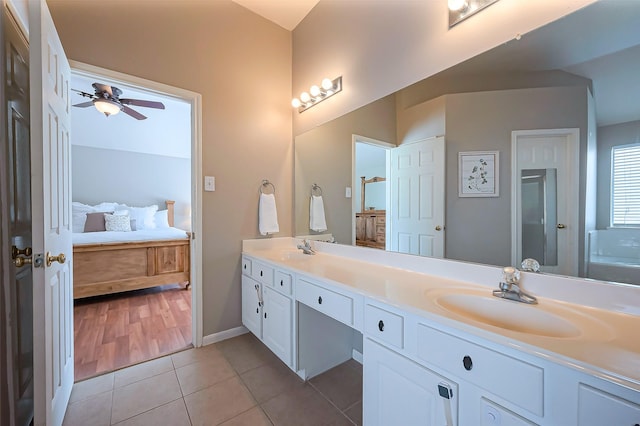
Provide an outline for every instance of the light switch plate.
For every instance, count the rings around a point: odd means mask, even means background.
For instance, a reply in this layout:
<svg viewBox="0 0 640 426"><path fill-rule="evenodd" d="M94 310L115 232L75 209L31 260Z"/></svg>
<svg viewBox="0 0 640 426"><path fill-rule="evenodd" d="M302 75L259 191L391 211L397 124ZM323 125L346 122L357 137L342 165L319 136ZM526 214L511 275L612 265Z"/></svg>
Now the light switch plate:
<svg viewBox="0 0 640 426"><path fill-rule="evenodd" d="M215 177L211 176L205 176L204 179L204 190L208 192L216 191L215 190Z"/></svg>
<svg viewBox="0 0 640 426"><path fill-rule="evenodd" d="M346 187L345 192L345 197L347 198L351 198L352 196L352 188L350 187Z"/></svg>

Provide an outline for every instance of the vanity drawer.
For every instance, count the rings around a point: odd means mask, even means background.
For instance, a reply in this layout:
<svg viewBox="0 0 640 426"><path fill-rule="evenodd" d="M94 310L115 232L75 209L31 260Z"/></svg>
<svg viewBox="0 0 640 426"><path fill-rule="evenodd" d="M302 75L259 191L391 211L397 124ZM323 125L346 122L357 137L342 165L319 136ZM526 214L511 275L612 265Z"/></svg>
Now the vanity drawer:
<svg viewBox="0 0 640 426"><path fill-rule="evenodd" d="M544 369L502 354L424 325L420 324L418 328L418 344L417 355L421 359L456 375L461 378L482 388L499 397L520 407L537 416L543 416L543 385Z"/></svg>
<svg viewBox="0 0 640 426"><path fill-rule="evenodd" d="M274 288L283 293L287 295L291 295L292 281L292 274L279 270L275 270L274 275Z"/></svg>
<svg viewBox="0 0 640 426"><path fill-rule="evenodd" d="M365 333L369 336L400 349L404 348L404 317L372 305L367 304L365 307Z"/></svg>
<svg viewBox="0 0 640 426"><path fill-rule="evenodd" d="M296 287L296 300L345 324L353 327L353 299L349 297L332 291L316 285L304 280L298 280Z"/></svg>
<svg viewBox="0 0 640 426"><path fill-rule="evenodd" d="M251 269L252 269L251 274L253 278L262 283L273 287L273 268L262 263L257 261L253 261Z"/></svg>
<svg viewBox="0 0 640 426"><path fill-rule="evenodd" d="M252 264L252 260L243 256L242 259L242 274L249 276L251 276Z"/></svg>

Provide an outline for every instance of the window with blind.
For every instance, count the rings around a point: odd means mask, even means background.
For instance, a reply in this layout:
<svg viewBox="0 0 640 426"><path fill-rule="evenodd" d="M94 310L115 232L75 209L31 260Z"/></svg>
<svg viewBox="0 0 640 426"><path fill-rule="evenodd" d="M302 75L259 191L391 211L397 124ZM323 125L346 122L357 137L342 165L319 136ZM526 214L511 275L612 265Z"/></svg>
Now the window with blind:
<svg viewBox="0 0 640 426"><path fill-rule="evenodd" d="M629 145L619 146L612 148L612 181L611 204L611 226L623 226L640 227L640 143Z"/></svg>

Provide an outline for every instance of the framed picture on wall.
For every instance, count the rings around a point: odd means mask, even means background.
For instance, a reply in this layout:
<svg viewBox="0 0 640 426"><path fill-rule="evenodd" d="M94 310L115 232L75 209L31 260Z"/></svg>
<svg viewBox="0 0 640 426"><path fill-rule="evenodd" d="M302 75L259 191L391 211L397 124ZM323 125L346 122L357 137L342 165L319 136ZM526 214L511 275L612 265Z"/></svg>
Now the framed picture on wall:
<svg viewBox="0 0 640 426"><path fill-rule="evenodd" d="M458 169L459 175L459 197L499 197L499 151L471 151L467 152L458 152L459 162Z"/></svg>

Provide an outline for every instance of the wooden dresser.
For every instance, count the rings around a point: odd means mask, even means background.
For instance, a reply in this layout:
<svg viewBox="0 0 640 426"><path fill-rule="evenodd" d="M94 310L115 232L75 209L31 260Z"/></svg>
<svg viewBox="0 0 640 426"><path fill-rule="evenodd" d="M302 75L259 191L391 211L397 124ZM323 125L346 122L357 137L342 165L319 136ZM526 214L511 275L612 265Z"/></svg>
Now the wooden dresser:
<svg viewBox="0 0 640 426"><path fill-rule="evenodd" d="M385 249L386 217L386 210L369 210L361 213L356 213L356 245L382 249Z"/></svg>

